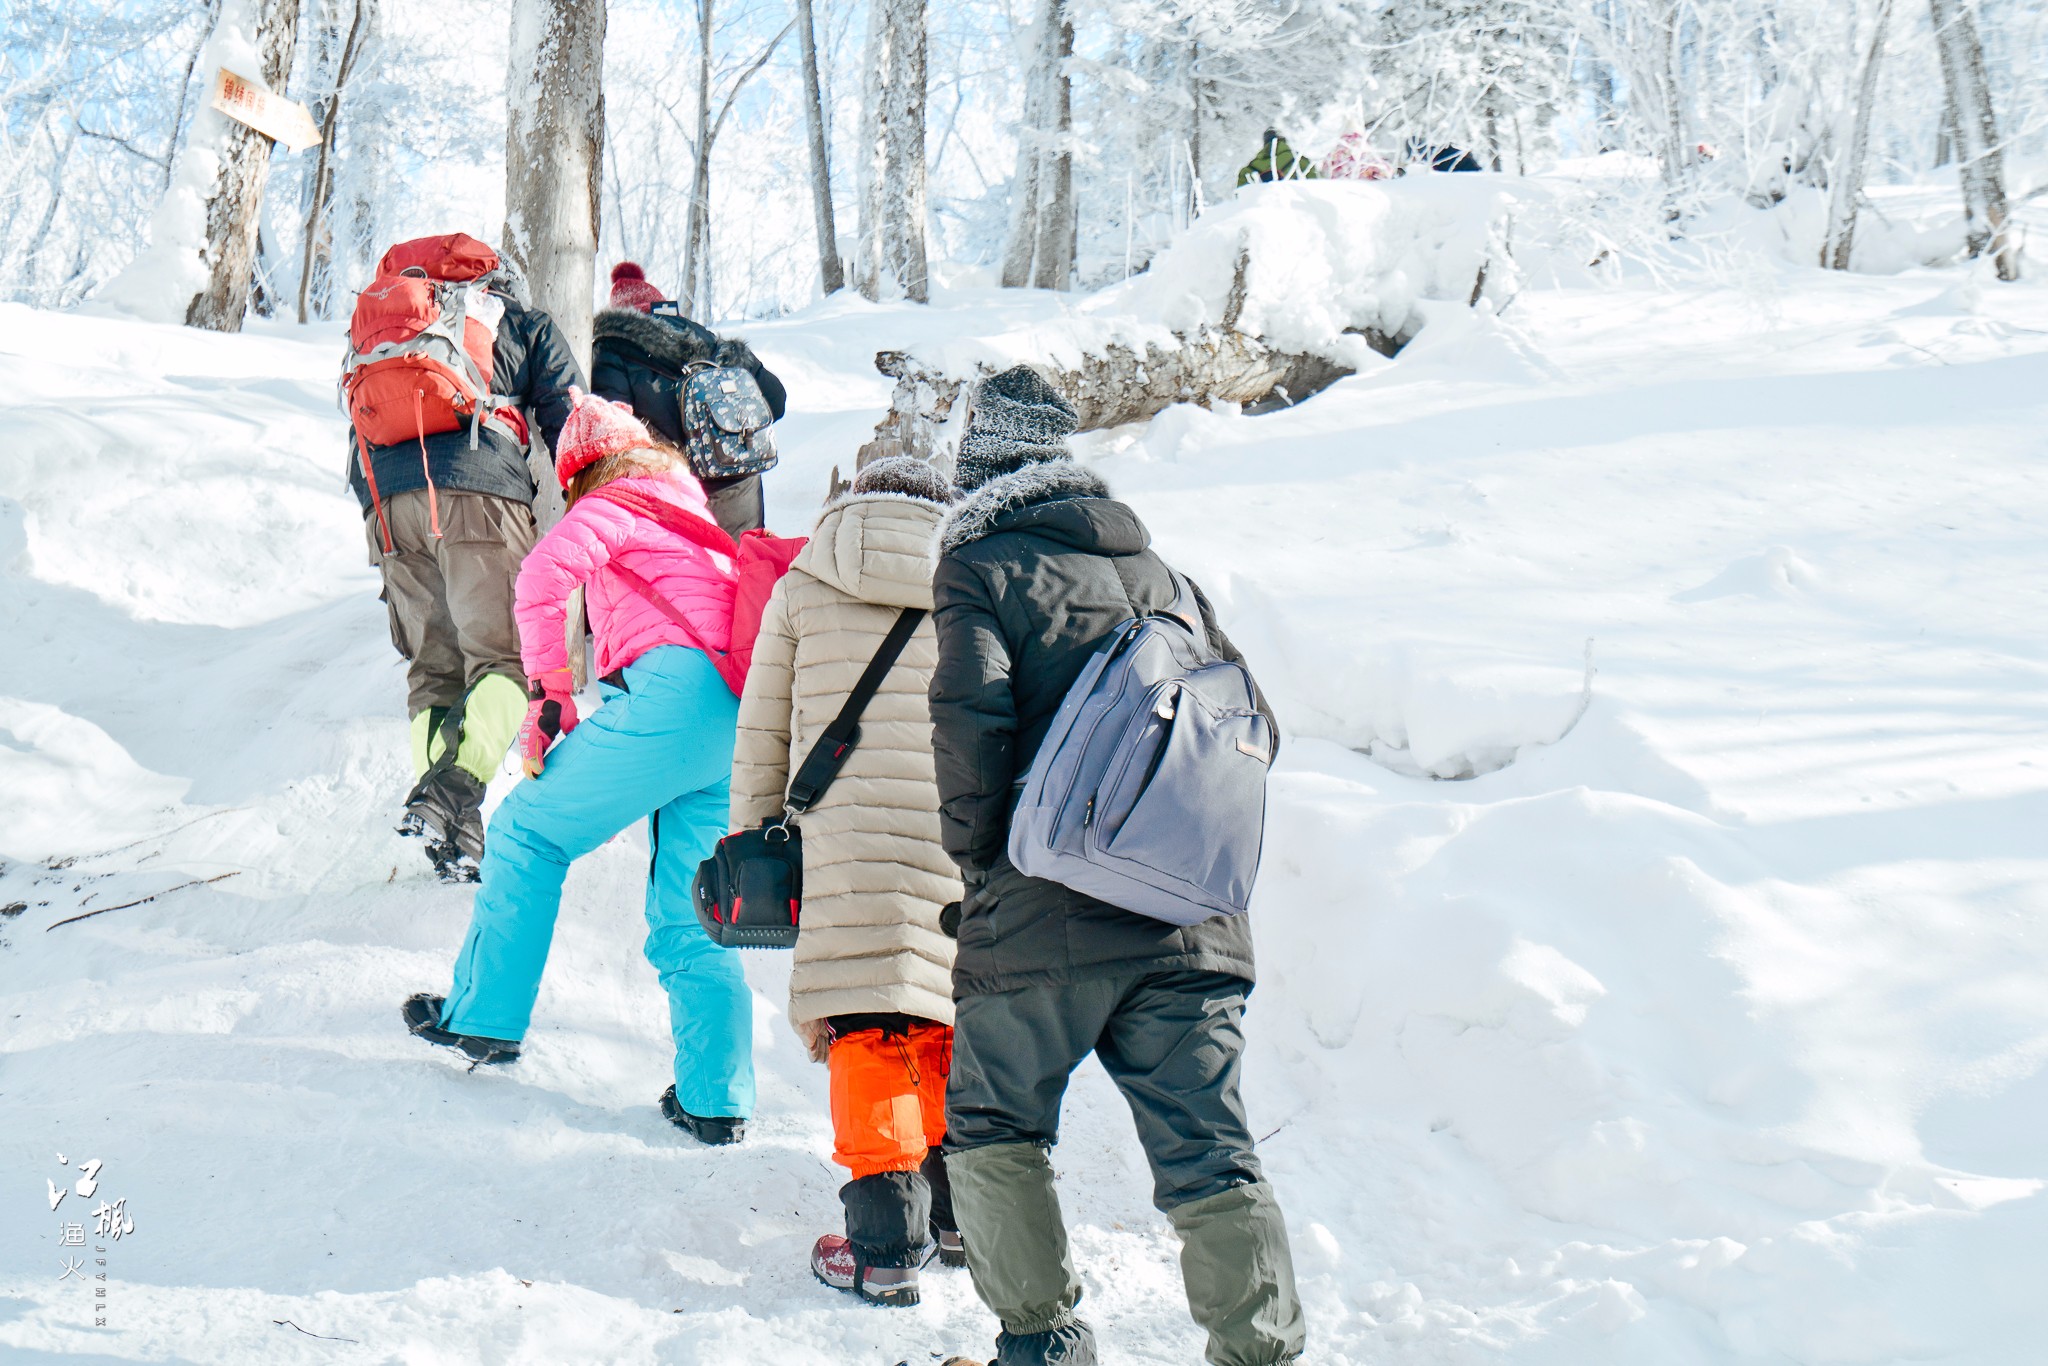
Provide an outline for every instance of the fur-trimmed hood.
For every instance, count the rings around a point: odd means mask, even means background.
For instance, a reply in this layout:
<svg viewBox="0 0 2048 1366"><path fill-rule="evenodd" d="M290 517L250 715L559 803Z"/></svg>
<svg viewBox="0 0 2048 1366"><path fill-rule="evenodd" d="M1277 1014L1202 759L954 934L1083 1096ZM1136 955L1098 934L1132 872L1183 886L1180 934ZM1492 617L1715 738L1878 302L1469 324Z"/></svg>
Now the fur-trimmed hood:
<svg viewBox="0 0 2048 1366"><path fill-rule="evenodd" d="M933 543L933 560L990 534L1003 514L1032 505L1083 498L1106 499L1111 496L1108 485L1099 475L1068 459L1031 464L984 484L951 509L940 524Z"/></svg>
<svg viewBox="0 0 2048 1366"><path fill-rule="evenodd" d="M638 351L659 367L677 372L689 364L712 361L719 348L716 340L707 330L678 328L667 322L634 309L608 308L595 313L592 345L616 344Z"/></svg>

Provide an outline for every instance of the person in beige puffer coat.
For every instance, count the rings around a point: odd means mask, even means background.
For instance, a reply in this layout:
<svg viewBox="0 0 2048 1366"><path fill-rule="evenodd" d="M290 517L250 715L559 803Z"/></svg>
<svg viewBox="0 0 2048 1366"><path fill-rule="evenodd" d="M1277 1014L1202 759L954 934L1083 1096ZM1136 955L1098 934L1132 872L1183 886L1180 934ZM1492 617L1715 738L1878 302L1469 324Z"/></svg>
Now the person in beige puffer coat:
<svg viewBox="0 0 2048 1366"><path fill-rule="evenodd" d="M819 1238L811 1261L818 1278L877 1303L917 1304L918 1270L936 1243L947 1264L964 1265L939 1146L945 1135L944 1095L951 1062L953 940L941 929L941 913L963 895L957 869L941 845L927 690L938 659L930 618L919 625L860 718L859 742L818 804L800 817L804 854L802 927L794 952L788 1016L814 1058L828 1062L836 1160L853 1177L841 1191L848 1233ZM783 811L789 779L837 713L903 609L932 607L930 547L953 492L950 482L922 460L899 456L862 468L848 493L827 504L809 541L767 604L740 708L731 795L732 828L750 829Z"/></svg>

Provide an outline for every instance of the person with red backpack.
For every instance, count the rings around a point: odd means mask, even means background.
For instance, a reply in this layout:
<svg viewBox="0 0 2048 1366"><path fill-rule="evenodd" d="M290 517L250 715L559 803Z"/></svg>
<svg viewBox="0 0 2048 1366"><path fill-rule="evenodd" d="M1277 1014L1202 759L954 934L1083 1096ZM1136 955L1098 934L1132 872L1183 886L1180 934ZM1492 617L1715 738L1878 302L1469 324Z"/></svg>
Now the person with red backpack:
<svg viewBox="0 0 2048 1366"><path fill-rule="evenodd" d="M578 363L553 319L530 305L523 277L490 247L461 233L401 243L389 249L355 305L341 387L352 427L349 481L363 508L370 560L380 570L393 643L407 662L414 786L407 797L401 833L428 836L428 857L447 881L472 881L485 844L480 805L527 708L512 601L514 576L537 536L527 450L534 427L552 450L570 410L569 391L583 382Z"/></svg>
<svg viewBox="0 0 2048 1366"><path fill-rule="evenodd" d="M736 694L751 648L735 615L744 562L759 567L758 540L741 549L712 522L705 494L680 451L657 443L627 407L577 392L556 450L569 511L536 545L518 574L516 611L530 699L518 742L528 780L518 784L492 815L471 922L448 995L415 994L403 1008L409 1030L430 1042L454 1047L478 1064L514 1062L530 1020L570 864L646 817L652 856L644 906L649 932L644 948L670 998L675 1080L659 1102L669 1120L705 1144L737 1143L754 1106L751 1000L736 950L716 945L698 924L692 901L692 876L726 829L738 703ZM568 600L578 585L586 587L604 703L579 725L564 639ZM754 583L754 626L767 592ZM779 568L801 543L780 542Z"/></svg>

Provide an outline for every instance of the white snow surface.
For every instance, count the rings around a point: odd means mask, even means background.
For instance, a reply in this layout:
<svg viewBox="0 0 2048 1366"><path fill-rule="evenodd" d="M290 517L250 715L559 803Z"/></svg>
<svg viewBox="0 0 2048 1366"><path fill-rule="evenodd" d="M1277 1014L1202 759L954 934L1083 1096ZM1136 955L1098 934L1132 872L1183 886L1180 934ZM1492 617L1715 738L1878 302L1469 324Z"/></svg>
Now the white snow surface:
<svg viewBox="0 0 2048 1366"><path fill-rule="evenodd" d="M2038 1358L2048 1237L2048 658L2048 291L1925 270L1843 277L1790 268L1737 288L1525 288L1504 315L1439 301L1413 347L1288 412L1257 418L1185 408L1077 444L1216 602L1286 721L1258 902L1246 1101L1292 1232L1316 1363L1511 1363L1550 1366L1934 1362L2002 1366ZM510 1070L471 1073L403 1034L399 1001L445 984L469 905L390 830L406 780L401 664L389 646L331 401L336 332L262 327L242 336L0 308L0 907L0 1051L0 1359L32 1361L892 1363L989 1350L995 1326L961 1273L932 1270L918 1310L862 1308L810 1279L808 1245L839 1222L824 1083L783 1022L786 958L753 953L762 1112L745 1146L713 1151L682 1142L654 1110L668 1067L665 1004L639 950L643 835L627 834L574 868L526 1056ZM889 399L874 351L1061 330L1076 306L1051 295L955 288L930 310L838 299L747 333L793 395L769 502L778 528L800 532ZM1127 1111L1092 1062L1075 1078L1055 1164L1105 1362L1184 1366L1201 1356ZM110 1252L109 1327L93 1328L88 1290L67 1279L46 1187L90 1156L136 1225Z"/></svg>

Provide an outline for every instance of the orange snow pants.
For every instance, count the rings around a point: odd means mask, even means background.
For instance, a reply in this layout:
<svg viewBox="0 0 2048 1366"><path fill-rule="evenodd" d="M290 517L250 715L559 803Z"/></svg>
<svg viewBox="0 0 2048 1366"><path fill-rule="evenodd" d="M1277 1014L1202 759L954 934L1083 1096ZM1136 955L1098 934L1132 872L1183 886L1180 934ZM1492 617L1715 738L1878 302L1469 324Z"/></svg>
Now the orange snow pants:
<svg viewBox="0 0 2048 1366"><path fill-rule="evenodd" d="M829 1054L830 1107L835 1139L834 1160L858 1180L880 1173L918 1171L929 1150L941 1144L946 1132L945 1095L952 1062L952 1027L912 1018L905 1033L868 1027L834 1037Z"/></svg>

